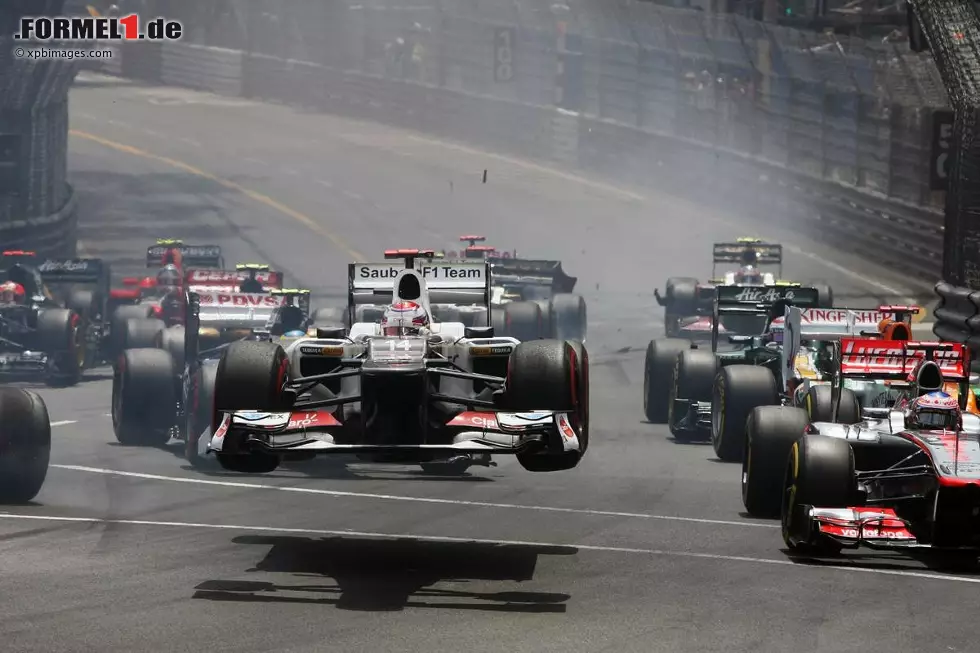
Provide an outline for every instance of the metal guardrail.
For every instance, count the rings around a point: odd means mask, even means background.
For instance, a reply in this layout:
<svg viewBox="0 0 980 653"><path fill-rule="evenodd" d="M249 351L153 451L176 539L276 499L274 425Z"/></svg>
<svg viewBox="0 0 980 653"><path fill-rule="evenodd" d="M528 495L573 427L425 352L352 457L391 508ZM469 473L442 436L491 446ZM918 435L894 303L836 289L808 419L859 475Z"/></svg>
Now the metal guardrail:
<svg viewBox="0 0 980 653"><path fill-rule="evenodd" d="M16 44L11 38L0 38L0 168L0 248L23 247L50 255L72 254L75 248L76 211L73 192L67 181L68 116L67 95L78 68L78 62L60 59L40 59L16 58Z"/></svg>
<svg viewBox="0 0 980 653"><path fill-rule="evenodd" d="M695 200L714 195L723 205L857 253L933 282L940 274L943 230L942 194L930 191L931 110L948 102L929 55L912 56L906 43L874 44L853 39L844 41L737 18L631 2L555 4L547 0L503 4L453 0L371 0L359 3L262 0L224 3L224 12L204 12L201 3L171 0L169 10L193 28L181 42L151 48L138 44L123 48L121 67L123 75L224 93L280 101L382 121L581 168L600 175L687 192Z"/></svg>

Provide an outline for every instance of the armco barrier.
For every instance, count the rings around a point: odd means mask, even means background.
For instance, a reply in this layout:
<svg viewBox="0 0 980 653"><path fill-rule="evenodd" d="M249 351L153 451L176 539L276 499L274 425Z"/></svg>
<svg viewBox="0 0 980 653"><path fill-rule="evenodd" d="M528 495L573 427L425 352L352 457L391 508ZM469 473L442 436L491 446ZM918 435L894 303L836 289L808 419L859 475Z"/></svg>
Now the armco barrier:
<svg viewBox="0 0 980 653"><path fill-rule="evenodd" d="M425 131L530 157L543 157L562 164L681 193L704 203L706 195L728 211L735 207L751 215L755 223L789 226L807 237L852 251L880 264L892 266L934 283L942 263L943 216L938 208L920 206L839 183L818 179L734 150L709 146L699 141L546 106L447 89L443 87L344 70L309 62L180 43L162 45L163 83L289 103ZM160 56L136 44L123 50L123 68L147 69L135 60Z"/></svg>
<svg viewBox="0 0 980 653"><path fill-rule="evenodd" d="M0 223L0 250L19 249L34 251L41 257L74 257L77 252L77 201L73 189L69 186L67 190L67 201L61 209L47 216L9 221Z"/></svg>

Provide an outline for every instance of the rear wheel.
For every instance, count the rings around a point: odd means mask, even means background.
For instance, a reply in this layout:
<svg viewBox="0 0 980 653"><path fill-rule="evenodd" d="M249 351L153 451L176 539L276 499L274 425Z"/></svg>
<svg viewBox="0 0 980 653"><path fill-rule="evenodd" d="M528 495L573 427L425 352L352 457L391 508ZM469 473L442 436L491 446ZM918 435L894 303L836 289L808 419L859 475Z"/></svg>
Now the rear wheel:
<svg viewBox="0 0 980 653"><path fill-rule="evenodd" d="M110 318L110 356L113 358L121 353L126 346L125 341L125 326L127 321L131 319L147 319L151 317L152 313L152 307L144 304L138 304L136 305L127 305L117 307Z"/></svg>
<svg viewBox="0 0 980 653"><path fill-rule="evenodd" d="M176 392L176 369L169 353L160 349L127 349L121 354L114 369L112 393L112 418L115 435L119 443L125 445L148 446L163 446L170 439L176 418L177 399Z"/></svg>
<svg viewBox="0 0 980 653"><path fill-rule="evenodd" d="M37 320L37 334L41 350L53 358L54 370L45 381L52 386L69 386L77 384L81 379L86 361L86 341L81 317L76 313L68 309L51 308L39 312Z"/></svg>
<svg viewBox="0 0 980 653"><path fill-rule="evenodd" d="M694 278L678 277L671 277L666 281L665 295L667 303L665 307L665 332L668 337L676 336L679 329L679 318L692 315L696 312L697 288L698 280Z"/></svg>
<svg viewBox="0 0 980 653"><path fill-rule="evenodd" d="M690 349L690 342L682 339L669 338L651 341L648 346L645 358L643 392L643 405L644 413L648 421L654 424L662 424L667 422L670 415L669 406L671 386L677 358L681 353Z"/></svg>
<svg viewBox="0 0 980 653"><path fill-rule="evenodd" d="M122 327L122 336L120 340L123 349L159 348L161 343L161 335L167 327L163 320L152 318L137 318L126 320Z"/></svg>
<svg viewBox="0 0 980 653"><path fill-rule="evenodd" d="M697 350L687 349L677 356L668 398L668 422L671 433L679 443L689 441L695 435L692 431L676 428L676 423L683 417L675 415L675 399L694 401L710 401L714 381L718 368L718 363L715 354L708 350Z"/></svg>
<svg viewBox="0 0 980 653"><path fill-rule="evenodd" d="M0 389L0 503L25 503L32 500L39 492L45 480L49 465L51 442L50 421L45 403L37 393L17 388L5 387Z"/></svg>
<svg viewBox="0 0 980 653"><path fill-rule="evenodd" d="M515 338L522 342L537 340L543 337L544 332L541 307L533 302L520 301L506 304L504 308L504 327L505 335Z"/></svg>
<svg viewBox="0 0 980 653"><path fill-rule="evenodd" d="M550 311L550 337L561 340L571 340L583 342L586 340L587 326L587 313L585 301L579 294L561 293L552 297L549 304Z"/></svg>
<svg viewBox="0 0 980 653"><path fill-rule="evenodd" d="M715 381L712 398L712 445L719 459L728 462L741 462L743 456L746 436L746 423L749 415L755 407L779 405L776 381L772 372L767 367L746 365L731 365L722 368Z"/></svg>
<svg viewBox="0 0 980 653"><path fill-rule="evenodd" d="M833 406L832 387L828 385L816 385L810 387L805 399L805 406L811 422L833 422ZM860 403L854 392L848 389L842 389L837 423L852 425L862 421Z"/></svg>

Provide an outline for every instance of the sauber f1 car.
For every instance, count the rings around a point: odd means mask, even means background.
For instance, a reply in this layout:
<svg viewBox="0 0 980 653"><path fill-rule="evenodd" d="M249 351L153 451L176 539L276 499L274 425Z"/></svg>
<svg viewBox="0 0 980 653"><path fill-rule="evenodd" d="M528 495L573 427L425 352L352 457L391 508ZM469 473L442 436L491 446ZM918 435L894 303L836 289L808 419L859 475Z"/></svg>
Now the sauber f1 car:
<svg viewBox="0 0 980 653"><path fill-rule="evenodd" d="M714 286L749 287L764 287L755 291L760 301L774 301L766 296L768 288L799 284L780 280L782 273L782 245L764 242L757 238L740 238L733 242L714 243L712 277L706 284L694 278L682 277L672 277L667 280L664 296L658 289L653 290L656 300L665 309L665 332L668 337L687 337L684 327L691 317L710 313ZM825 284L807 284L818 291L818 307L833 308L833 294L831 288ZM718 264L736 264L742 266L736 271L730 271L719 277L716 272ZM778 266L777 274L762 271L760 267L768 265Z"/></svg>
<svg viewBox="0 0 980 653"><path fill-rule="evenodd" d="M809 422L802 410L788 407L759 409L750 420L751 456L743 477L743 497L754 514L781 514L783 538L790 549L813 554L835 554L845 548L922 549L960 550L976 555L980 550L980 417L964 411L956 424L908 424L902 399L890 405L864 409L866 420L852 426L833 422ZM847 377L906 383L918 395L934 392L952 382L960 385L959 406L964 409L968 386L969 352L963 345L947 343L868 340L844 340L839 344L840 372L835 384L835 403L840 401L843 380Z"/></svg>
<svg viewBox="0 0 980 653"><path fill-rule="evenodd" d="M586 351L580 342L549 340L520 343L515 338L493 336L493 327L467 327L460 323L435 322L417 335L385 335L380 324L353 322L349 333L299 339L284 347L274 342L241 342L230 345L218 363L214 393L214 433L208 446L225 469L256 473L275 470L282 456L292 453L324 454L353 453L370 461L409 464L454 461L462 457L513 453L524 468L531 471L557 471L575 467L587 449L589 421L589 369ZM357 263L349 266L349 312L352 319L358 303L413 302L422 306L430 316L432 303L490 303L490 267L488 263L433 261L430 253L400 251L388 254L388 258L404 258L404 266Z"/></svg>

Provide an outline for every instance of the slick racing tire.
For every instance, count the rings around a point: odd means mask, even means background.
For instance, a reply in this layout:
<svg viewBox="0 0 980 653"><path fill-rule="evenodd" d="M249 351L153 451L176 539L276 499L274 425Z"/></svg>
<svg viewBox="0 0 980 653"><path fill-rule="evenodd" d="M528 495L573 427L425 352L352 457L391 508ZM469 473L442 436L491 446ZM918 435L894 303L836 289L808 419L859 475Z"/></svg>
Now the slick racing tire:
<svg viewBox="0 0 980 653"><path fill-rule="evenodd" d="M811 422L833 422L833 407L832 388L828 385L817 385L810 387L805 399L805 408ZM848 389L842 389L837 423L851 425L856 424L862 421L860 404L854 392Z"/></svg>
<svg viewBox="0 0 980 653"><path fill-rule="evenodd" d="M686 349L677 356L668 393L668 412L667 421L671 433L678 442L689 442L695 434L690 431L676 428L676 424L682 416L675 415L675 398L691 401L710 401L714 380L718 370L718 362L714 353L709 350L698 350Z"/></svg>
<svg viewBox="0 0 980 653"><path fill-rule="evenodd" d="M579 426L579 451L565 451L561 435L546 444L544 450L517 454L518 461L527 471L540 472L568 470L577 465L588 446L589 392L588 355L580 343L552 340L541 340L519 344L511 355L506 385L508 390L506 400L508 409L518 412L539 410L569 413L574 425Z"/></svg>
<svg viewBox="0 0 980 653"><path fill-rule="evenodd" d="M183 325L176 325L165 329L160 333L159 340L159 347L169 353L173 359L176 370L183 370L185 366L185 329Z"/></svg>
<svg viewBox="0 0 980 653"><path fill-rule="evenodd" d="M489 326L489 314L485 307L469 306L462 306L459 311L459 321L466 327L482 327Z"/></svg>
<svg viewBox="0 0 980 653"><path fill-rule="evenodd" d="M101 310L100 301L96 293L90 290L75 289L70 293L65 306L80 316L83 331L86 336L86 344L85 367L91 367L99 362L98 360L100 344L95 337L91 343L87 337L91 326L101 321Z"/></svg>
<svg viewBox="0 0 980 653"><path fill-rule="evenodd" d="M728 462L742 462L746 436L746 423L749 415L755 407L779 405L778 390L774 374L767 367L747 365L731 365L723 368L716 377L712 395L712 417L711 440L716 454L720 460Z"/></svg>
<svg viewBox="0 0 980 653"><path fill-rule="evenodd" d="M125 325L128 319L147 319L151 317L152 313L152 307L148 305L124 305L116 308L110 319L110 358L113 359L121 353L125 347Z"/></svg>
<svg viewBox="0 0 980 653"><path fill-rule="evenodd" d="M162 320L154 318L137 318L126 320L122 327L122 336L120 340L123 349L160 348L161 335L167 327Z"/></svg>
<svg viewBox="0 0 980 653"><path fill-rule="evenodd" d="M561 340L571 340L585 342L587 330L587 315L586 304L583 298L576 294L562 293L554 296L550 301L550 337Z"/></svg>
<svg viewBox="0 0 980 653"><path fill-rule="evenodd" d="M384 306L368 305L364 305L362 306L358 306L355 311L355 318L358 323L375 323L379 322L383 319L385 310Z"/></svg>
<svg viewBox="0 0 980 653"><path fill-rule="evenodd" d="M834 308L834 298L832 289L828 284L822 283L815 283L810 286L817 290L818 296L818 308Z"/></svg>
<svg viewBox="0 0 980 653"><path fill-rule="evenodd" d="M853 503L856 490L855 466L853 452L847 441L833 437L811 434L803 436L792 445L785 467L781 507L781 528L784 541L789 549L801 553L816 555L835 555L843 548L835 542L811 532L808 510L809 505L824 508L846 508Z"/></svg>
<svg viewBox="0 0 980 653"><path fill-rule="evenodd" d="M213 433L210 429L212 425L214 393L214 387L217 371L217 365L203 365L198 367L194 375L189 379L188 402L186 409L185 440L185 458L193 468L204 468L211 467L217 460L213 457L205 456L200 454L200 440L206 431Z"/></svg>
<svg viewBox="0 0 980 653"><path fill-rule="evenodd" d="M495 336L506 336L506 315L504 305L495 305L491 307L489 317L489 326L494 327Z"/></svg>
<svg viewBox="0 0 980 653"><path fill-rule="evenodd" d="M514 338L521 342L534 341L543 337L546 328L543 323L541 307L537 303L522 301L518 302L512 302L504 305L504 335Z"/></svg>
<svg viewBox="0 0 980 653"><path fill-rule="evenodd" d="M53 358L55 370L46 378L46 383L51 386L59 387L76 385L81 379L87 358L87 345L81 316L69 309L51 308L40 311L37 320L37 333L40 349Z"/></svg>
<svg viewBox="0 0 980 653"><path fill-rule="evenodd" d="M9 504L26 503L35 498L44 484L48 470L51 446L51 428L47 408L41 397L33 392L19 388L5 387L0 389L0 503Z"/></svg>
<svg viewBox="0 0 980 653"><path fill-rule="evenodd" d="M99 316L100 309L100 305L96 295L93 291L77 289L71 292L66 302L66 308L74 311L81 316L84 321L88 322Z"/></svg>
<svg viewBox="0 0 980 653"><path fill-rule="evenodd" d="M350 326L349 314L346 308L338 307L324 307L314 311L312 321L313 325L319 327L343 327L346 331Z"/></svg>
<svg viewBox="0 0 980 653"><path fill-rule="evenodd" d="M669 400L673 375L677 357L683 352L689 350L691 346L688 340L669 338L651 341L648 346L645 358L643 392L643 402L644 414L649 422L655 424L667 423L669 416Z"/></svg>
<svg viewBox="0 0 980 653"><path fill-rule="evenodd" d="M773 518L780 516L782 488L788 456L792 447L803 435L810 421L805 409L786 406L763 406L755 408L750 414L746 426L747 437L745 453L743 457L741 483L742 500L748 514L756 517Z"/></svg>
<svg viewBox="0 0 980 653"><path fill-rule="evenodd" d="M219 418L220 413L242 410L250 410L260 412L285 412L291 409L291 403L284 392L290 376L289 360L283 348L275 343L256 341L240 341L229 344L218 363L214 387L214 413L212 417L212 433L220 425Z"/></svg>
<svg viewBox="0 0 980 653"><path fill-rule="evenodd" d="M696 278L680 277L669 277L666 283L665 298L667 303L665 307L665 334L669 337L674 337L677 333L679 318L695 314L697 306L697 286L699 282Z"/></svg>
<svg viewBox="0 0 980 653"><path fill-rule="evenodd" d="M157 348L126 349L116 361L113 377L111 412L115 436L120 444L132 446L164 446L170 438L175 425L177 404L176 380L178 373L173 360L168 352Z"/></svg>

